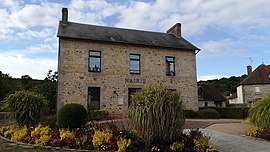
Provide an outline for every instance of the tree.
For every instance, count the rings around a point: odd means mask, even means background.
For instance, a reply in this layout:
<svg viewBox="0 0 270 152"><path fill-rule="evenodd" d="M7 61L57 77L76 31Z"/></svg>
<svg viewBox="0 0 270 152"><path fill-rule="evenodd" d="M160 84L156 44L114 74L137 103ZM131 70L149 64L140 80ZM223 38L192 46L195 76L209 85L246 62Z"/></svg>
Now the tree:
<svg viewBox="0 0 270 152"><path fill-rule="evenodd" d="M237 76L232 76L229 78L213 79L215 80L199 81L201 82L205 82L213 84L223 95L227 96L231 94L236 93L236 88L238 84L244 80L247 76L245 73L244 75L236 77Z"/></svg>
<svg viewBox="0 0 270 152"><path fill-rule="evenodd" d="M0 101L7 95L10 93L14 93L16 89L17 82L13 81L13 79L9 74L5 74L1 72L3 71L0 71Z"/></svg>
<svg viewBox="0 0 270 152"><path fill-rule="evenodd" d="M37 92L45 97L48 102L49 112L49 113L54 114L55 114L57 110L56 109L57 91L57 81L58 73L56 72L52 73L52 70L49 70L46 77L42 82L38 84L35 90Z"/></svg>

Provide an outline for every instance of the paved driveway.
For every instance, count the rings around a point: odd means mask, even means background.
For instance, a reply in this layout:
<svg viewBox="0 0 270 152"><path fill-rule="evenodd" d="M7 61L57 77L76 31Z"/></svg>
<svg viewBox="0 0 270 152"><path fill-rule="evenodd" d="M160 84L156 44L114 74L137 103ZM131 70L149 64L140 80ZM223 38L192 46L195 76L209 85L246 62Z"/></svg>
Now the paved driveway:
<svg viewBox="0 0 270 152"><path fill-rule="evenodd" d="M250 137L236 135L224 133L212 130L207 129L203 129L203 131L207 134L205 135L211 136L210 142L212 143L215 148L221 152L270 152L270 142L265 140L257 139Z"/></svg>

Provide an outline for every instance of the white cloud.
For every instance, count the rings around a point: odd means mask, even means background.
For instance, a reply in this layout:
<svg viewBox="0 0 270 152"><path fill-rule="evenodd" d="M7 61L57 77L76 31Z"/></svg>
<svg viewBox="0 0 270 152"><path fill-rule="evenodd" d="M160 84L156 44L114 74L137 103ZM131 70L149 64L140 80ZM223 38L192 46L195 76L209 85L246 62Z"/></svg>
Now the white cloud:
<svg viewBox="0 0 270 152"><path fill-rule="evenodd" d="M54 34L54 29L50 28L45 28L39 31L30 30L30 29L20 32L17 33L17 36L21 39L46 39L52 37L55 33Z"/></svg>
<svg viewBox="0 0 270 152"><path fill-rule="evenodd" d="M52 59L46 59L40 58L32 59L34 58L29 58L23 55L7 55L0 53L0 68L3 73L8 73L13 77L18 78L22 76L23 75L30 75L32 78L37 79L43 79L46 77L46 73L47 73L49 69L56 71L57 67L57 63L56 60Z"/></svg>
<svg viewBox="0 0 270 152"><path fill-rule="evenodd" d="M29 51L34 54L43 53L51 53L49 52L53 53L56 53L57 51L57 47L58 47L57 45L49 44L36 44L38 45L34 45L29 47L25 49L25 51Z"/></svg>
<svg viewBox="0 0 270 152"><path fill-rule="evenodd" d="M199 57L203 57L220 56L225 56L223 55L230 56L235 56L242 55L247 51L241 48L238 48L238 44L241 42L238 42L235 40L228 38L225 39L220 40L216 41L212 40L206 42L202 42L201 47L202 51L199 53Z"/></svg>
<svg viewBox="0 0 270 152"><path fill-rule="evenodd" d="M43 3L40 5L30 5L28 4L26 5L16 12L11 13L10 16L10 27L14 27L24 29L29 27L38 26L56 27L58 22L58 16L60 8L61 8L59 4L53 3Z"/></svg>
<svg viewBox="0 0 270 152"><path fill-rule="evenodd" d="M202 81L211 80L224 78L228 78L231 76L228 76L220 74L208 74L210 75L206 75L198 76L197 81Z"/></svg>

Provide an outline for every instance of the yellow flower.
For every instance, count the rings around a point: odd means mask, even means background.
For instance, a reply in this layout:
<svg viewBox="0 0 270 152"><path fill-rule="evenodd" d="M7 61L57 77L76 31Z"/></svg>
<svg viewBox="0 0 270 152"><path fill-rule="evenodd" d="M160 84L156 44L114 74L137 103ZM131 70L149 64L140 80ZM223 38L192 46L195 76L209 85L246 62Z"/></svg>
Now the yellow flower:
<svg viewBox="0 0 270 152"><path fill-rule="evenodd" d="M11 125L12 126L7 126L3 128L4 131L5 129L4 134L5 137L10 136L16 131L16 127Z"/></svg>
<svg viewBox="0 0 270 152"><path fill-rule="evenodd" d="M104 145L108 144L110 139L111 139L112 135L111 131L107 130L99 131L101 130L95 130L95 134L93 136L93 140L92 140L94 148L98 149L100 146L102 150L103 149L107 147Z"/></svg>
<svg viewBox="0 0 270 152"><path fill-rule="evenodd" d="M200 149L203 150L207 151L208 152L213 152L214 150L212 145L208 142L209 140L209 139L205 137L201 137L197 139L194 139L195 146Z"/></svg>
<svg viewBox="0 0 270 152"><path fill-rule="evenodd" d="M70 130L61 129L60 132L60 140L65 140L74 138L74 133L69 131Z"/></svg>
<svg viewBox="0 0 270 152"><path fill-rule="evenodd" d="M262 129L255 126L251 126L247 132L247 135L250 136L254 137L256 135L257 131L261 130Z"/></svg>
<svg viewBox="0 0 270 152"><path fill-rule="evenodd" d="M170 149L173 151L182 151L184 147L184 139L181 144L181 142L174 142L171 146L170 144Z"/></svg>
<svg viewBox="0 0 270 152"><path fill-rule="evenodd" d="M52 139L52 135L50 134L51 130L48 126L44 127L40 124L31 132L31 136L36 138L33 139L37 139L33 142L36 144L41 145L45 145Z"/></svg>
<svg viewBox="0 0 270 152"><path fill-rule="evenodd" d="M151 148L151 152L159 151L158 152L160 151L160 148L157 146L154 146Z"/></svg>
<svg viewBox="0 0 270 152"><path fill-rule="evenodd" d="M121 138L120 138L117 143L118 147L118 152L123 152L127 149L130 144L131 146L131 139L127 139L129 140Z"/></svg>
<svg viewBox="0 0 270 152"><path fill-rule="evenodd" d="M12 134L11 139L13 141L22 141L25 136L27 135L28 131L28 130L25 126L24 128L17 130Z"/></svg>

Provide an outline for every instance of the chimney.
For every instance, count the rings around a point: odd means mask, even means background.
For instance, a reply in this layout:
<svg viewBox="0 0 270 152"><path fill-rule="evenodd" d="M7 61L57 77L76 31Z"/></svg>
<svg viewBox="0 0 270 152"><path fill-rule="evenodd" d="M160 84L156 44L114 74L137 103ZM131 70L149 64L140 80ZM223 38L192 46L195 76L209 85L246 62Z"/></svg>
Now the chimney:
<svg viewBox="0 0 270 152"><path fill-rule="evenodd" d="M168 30L167 31L166 33L175 35L177 37L181 37L181 23L177 23Z"/></svg>
<svg viewBox="0 0 270 152"><path fill-rule="evenodd" d="M252 67L253 66L249 65L247 67L247 75L250 76L252 72Z"/></svg>
<svg viewBox="0 0 270 152"><path fill-rule="evenodd" d="M62 8L62 24L63 26L67 26L68 20L68 9L66 8Z"/></svg>

